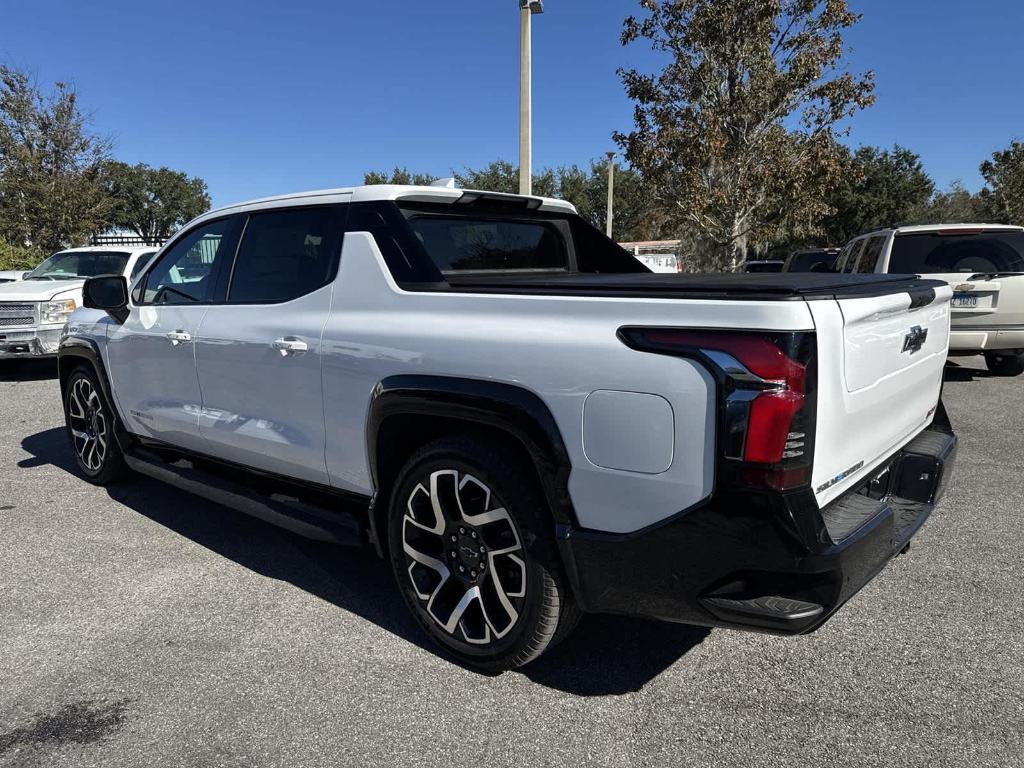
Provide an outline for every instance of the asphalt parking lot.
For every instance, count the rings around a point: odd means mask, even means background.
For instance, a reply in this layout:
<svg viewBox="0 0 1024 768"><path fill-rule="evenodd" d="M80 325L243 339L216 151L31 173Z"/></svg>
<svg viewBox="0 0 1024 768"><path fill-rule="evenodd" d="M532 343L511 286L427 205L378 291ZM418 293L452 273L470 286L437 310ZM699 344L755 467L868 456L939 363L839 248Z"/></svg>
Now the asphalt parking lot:
<svg viewBox="0 0 1024 768"><path fill-rule="evenodd" d="M1020 766L1024 752L1024 572L1020 536L1024 489L1024 380L990 378L975 357L947 370L946 402L962 443L957 474L944 501L904 556L898 558L816 635L789 639L603 617L586 617L568 642L524 670L486 678L437 656L407 615L385 566L372 555L317 544L142 478L107 490L88 485L72 472L53 365L0 363L0 766L638 765Z"/></svg>

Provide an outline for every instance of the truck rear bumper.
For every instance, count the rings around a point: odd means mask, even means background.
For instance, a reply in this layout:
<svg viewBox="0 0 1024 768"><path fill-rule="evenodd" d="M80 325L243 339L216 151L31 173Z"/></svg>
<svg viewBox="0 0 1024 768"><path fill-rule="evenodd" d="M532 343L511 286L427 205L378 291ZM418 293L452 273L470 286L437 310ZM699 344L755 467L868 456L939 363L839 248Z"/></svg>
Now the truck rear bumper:
<svg viewBox="0 0 1024 768"><path fill-rule="evenodd" d="M978 326L958 325L954 323L950 333L950 351L954 353L958 352L979 353L992 350L1024 349L1024 326Z"/></svg>
<svg viewBox="0 0 1024 768"><path fill-rule="evenodd" d="M617 535L559 527L559 546L581 605L587 611L634 615L693 624L797 635L815 630L878 573L897 554L904 550L942 495L956 459L957 438L946 425L933 424L877 471L864 485L819 510L809 490L785 493L741 492L716 494L704 505L679 513L667 522L633 534Z"/></svg>

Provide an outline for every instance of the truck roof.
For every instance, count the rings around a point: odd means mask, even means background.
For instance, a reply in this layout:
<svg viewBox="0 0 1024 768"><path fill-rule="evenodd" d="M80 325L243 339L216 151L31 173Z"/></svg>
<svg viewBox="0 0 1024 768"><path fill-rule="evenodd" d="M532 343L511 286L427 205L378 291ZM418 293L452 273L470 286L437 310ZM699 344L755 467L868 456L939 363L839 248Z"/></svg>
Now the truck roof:
<svg viewBox="0 0 1024 768"><path fill-rule="evenodd" d="M1022 226L985 223L939 223L937 224L922 224L879 228L863 234L868 235L890 231L898 234L906 234L925 233L937 231L974 230L1010 230L1017 231L1024 230Z"/></svg>
<svg viewBox="0 0 1024 768"><path fill-rule="evenodd" d="M255 199L222 207L210 211L203 217L216 213L235 212L249 208L260 208L281 203L293 204L314 203L387 201L403 200L413 202L452 203L466 195L493 195L500 194L478 190L454 189L443 187L401 185L363 185L292 193ZM547 197L511 195L501 193L501 197L535 201L535 207L545 211L576 213L575 206L565 201Z"/></svg>
<svg viewBox="0 0 1024 768"><path fill-rule="evenodd" d="M54 252L55 253L84 252L109 252L126 253L133 256L139 253L158 251L161 247L156 245L146 246L135 245L125 246L114 244L105 245L78 247L64 248Z"/></svg>

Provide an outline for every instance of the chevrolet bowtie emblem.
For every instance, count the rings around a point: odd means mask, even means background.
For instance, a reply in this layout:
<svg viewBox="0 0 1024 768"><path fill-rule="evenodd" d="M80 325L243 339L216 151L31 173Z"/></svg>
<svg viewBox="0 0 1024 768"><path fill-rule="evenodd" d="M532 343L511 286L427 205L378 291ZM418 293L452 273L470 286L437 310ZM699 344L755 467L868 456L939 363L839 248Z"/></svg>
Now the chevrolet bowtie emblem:
<svg viewBox="0 0 1024 768"><path fill-rule="evenodd" d="M919 326L913 326L905 336L903 345L902 352L908 352L912 354L920 350L925 343L929 332Z"/></svg>

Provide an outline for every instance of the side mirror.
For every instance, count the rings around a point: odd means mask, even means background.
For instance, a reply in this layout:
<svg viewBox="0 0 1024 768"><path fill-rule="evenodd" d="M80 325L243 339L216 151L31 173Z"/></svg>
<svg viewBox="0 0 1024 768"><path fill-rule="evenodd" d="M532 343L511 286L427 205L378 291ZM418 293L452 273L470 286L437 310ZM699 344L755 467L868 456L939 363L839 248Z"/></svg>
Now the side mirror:
<svg viewBox="0 0 1024 768"><path fill-rule="evenodd" d="M83 289L83 305L87 308L95 309L104 311L119 323L123 323L129 315L128 304L128 289L126 277L119 275L101 275L87 279Z"/></svg>
<svg viewBox="0 0 1024 768"><path fill-rule="evenodd" d="M26 271L21 275L21 279L23 280L27 278L31 273L31 271Z"/></svg>

